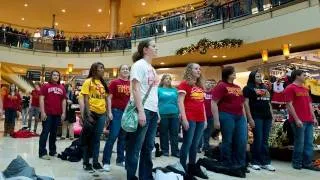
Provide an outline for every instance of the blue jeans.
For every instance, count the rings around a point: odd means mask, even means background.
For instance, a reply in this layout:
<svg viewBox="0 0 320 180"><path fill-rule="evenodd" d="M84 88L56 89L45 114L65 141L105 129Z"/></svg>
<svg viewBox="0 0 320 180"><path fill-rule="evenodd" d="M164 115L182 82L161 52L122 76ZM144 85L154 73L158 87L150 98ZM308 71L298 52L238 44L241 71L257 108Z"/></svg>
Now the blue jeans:
<svg viewBox="0 0 320 180"><path fill-rule="evenodd" d="M32 106L29 111L28 127L31 131L32 117L35 117L34 132L36 132L38 124L38 121L40 117L39 118L40 113L40 109L41 108L37 107Z"/></svg>
<svg viewBox="0 0 320 180"><path fill-rule="evenodd" d="M198 149L199 143L202 137L204 128L204 122L200 122L188 121L189 123L189 128L186 132L184 129L183 134L183 143L181 147L180 154L180 162L186 171L187 169L187 157L189 154L189 164L195 164L196 162L197 151Z"/></svg>
<svg viewBox="0 0 320 180"><path fill-rule="evenodd" d="M23 126L26 126L27 124L27 118L28 112L28 108L23 108L21 113L22 117Z"/></svg>
<svg viewBox="0 0 320 180"><path fill-rule="evenodd" d="M302 128L298 128L295 123L291 123L291 125L294 135L294 148L292 160L292 165L293 167L300 168L304 166L309 166L312 164L313 156L313 139L314 141L313 132L313 124L311 123L303 123L303 127Z"/></svg>
<svg viewBox="0 0 320 180"><path fill-rule="evenodd" d="M160 117L161 117L160 126L160 143L161 149L163 152L164 153L169 153L169 137L170 135L171 150L171 154L173 155L177 155L179 154L178 143L178 138L179 128L180 122L178 118L178 114L161 114Z"/></svg>
<svg viewBox="0 0 320 180"><path fill-rule="evenodd" d="M89 163L89 150L90 148L92 152L93 164L98 163L99 152L100 148L100 140L104 127L106 119L106 114L95 114L98 116L94 116L98 119L94 119L95 121L95 123L92 134L90 134L91 138L90 137L91 142L83 147L83 163L85 164Z"/></svg>
<svg viewBox="0 0 320 180"><path fill-rule="evenodd" d="M202 148L204 150L208 150L210 146L209 141L210 143L210 138L213 131L213 117L209 117L207 120L207 127L204 131L203 133L203 137L200 141L199 145L199 149Z"/></svg>
<svg viewBox="0 0 320 180"><path fill-rule="evenodd" d="M268 119L254 118L255 126L255 128L253 130L254 137L252 153L252 164L259 165L266 165L270 164L269 146L268 143L269 135L272 123L272 119Z"/></svg>
<svg viewBox="0 0 320 180"><path fill-rule="evenodd" d="M224 166L229 167L245 167L246 165L246 158L247 136L247 122L244 116L235 115L230 113L220 112L219 114L220 120L220 124L222 137L221 152L221 159L223 163Z"/></svg>
<svg viewBox="0 0 320 180"><path fill-rule="evenodd" d="M41 157L45 155L47 155L46 144L49 135L49 153L51 155L52 155L56 154L56 144L57 128L60 123L61 120L61 116L59 115L47 115L47 119L44 121L42 121L42 131L39 140L39 157ZM50 137L49 134L49 132L50 133Z"/></svg>
<svg viewBox="0 0 320 180"><path fill-rule="evenodd" d="M111 121L110 132L110 133L105 145L103 155L103 164L110 164L110 160L112 152L113 146L117 138L118 138L117 147L117 157L116 161L117 163L121 163L124 162L124 158L125 140L125 135L126 137L125 131L121 129L121 119L123 114L123 110L117 109L112 109L113 120Z"/></svg>
<svg viewBox="0 0 320 180"><path fill-rule="evenodd" d="M141 127L139 124L137 131L132 133L127 133L126 146L126 156L125 161L126 159L127 180L131 180L135 176L137 168L138 162L139 160L139 180L153 180L152 173L153 164L152 161L152 151L154 147L155 139L157 128L157 124L158 116L157 112L153 112L145 109L146 119L146 123L144 127ZM139 159L139 153L140 155L140 162Z"/></svg>

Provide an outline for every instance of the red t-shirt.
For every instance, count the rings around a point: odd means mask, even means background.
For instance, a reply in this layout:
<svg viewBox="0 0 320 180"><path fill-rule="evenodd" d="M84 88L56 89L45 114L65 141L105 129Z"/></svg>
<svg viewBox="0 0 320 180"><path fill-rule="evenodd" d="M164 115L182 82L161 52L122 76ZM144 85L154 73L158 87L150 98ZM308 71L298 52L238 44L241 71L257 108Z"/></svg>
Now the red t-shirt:
<svg viewBox="0 0 320 180"><path fill-rule="evenodd" d="M32 99L31 106L35 107L39 107L39 99L41 92L40 91L35 89L35 91L34 89L31 93Z"/></svg>
<svg viewBox="0 0 320 180"><path fill-rule="evenodd" d="M195 86L190 86L186 81L182 81L178 87L178 92L181 93L185 93L185 99L184 101L185 111L188 121L200 122L204 122L205 121L204 108L204 91L201 87Z"/></svg>
<svg viewBox="0 0 320 180"><path fill-rule="evenodd" d="M44 96L44 100L45 112L47 115L61 115L62 113L62 102L65 98L66 100L66 92L64 87L60 84L53 84L49 83L44 85L41 87L41 96Z"/></svg>
<svg viewBox="0 0 320 180"><path fill-rule="evenodd" d="M3 109L5 110L10 109L14 109L18 111L21 111L21 97L19 93L15 93L13 96L9 94L6 94L3 99Z"/></svg>
<svg viewBox="0 0 320 180"><path fill-rule="evenodd" d="M212 99L216 101L219 100L218 106L219 112L224 112L236 115L243 115L243 107L244 99L243 94L241 88L237 85L229 83L223 82L222 81L218 83L218 84L214 89L212 93Z"/></svg>
<svg viewBox="0 0 320 180"><path fill-rule="evenodd" d="M208 118L214 117L213 116L211 108L212 92L214 90L209 90L211 91L205 92L204 102L205 100L205 107L207 119Z"/></svg>
<svg viewBox="0 0 320 180"><path fill-rule="evenodd" d="M111 82L109 86L109 93L112 94L112 108L116 108L119 109L124 110L129 100L130 96L130 81L126 81L121 79L116 79Z"/></svg>
<svg viewBox="0 0 320 180"><path fill-rule="evenodd" d="M308 89L302 86L299 86L295 84L291 84L287 86L284 92L286 102L290 102L292 101L293 106L299 119L303 122L313 122L312 114L311 113L310 108L311 98L310 98ZM295 120L294 119L289 113L289 122L293 122Z"/></svg>

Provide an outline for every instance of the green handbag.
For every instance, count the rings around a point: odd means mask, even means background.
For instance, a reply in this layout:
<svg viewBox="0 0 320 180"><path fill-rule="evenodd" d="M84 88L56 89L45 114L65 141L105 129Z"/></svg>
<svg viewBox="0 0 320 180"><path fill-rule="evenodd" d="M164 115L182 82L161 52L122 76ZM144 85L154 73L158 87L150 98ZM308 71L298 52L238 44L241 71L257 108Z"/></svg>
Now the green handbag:
<svg viewBox="0 0 320 180"><path fill-rule="evenodd" d="M126 107L122 116L121 122L121 126L124 131L127 132L134 132L137 130L138 126L138 114L137 109L134 102L130 100ZM151 83L147 92L142 101L142 105L144 105L146 100L148 97L150 93L152 86L152 84Z"/></svg>

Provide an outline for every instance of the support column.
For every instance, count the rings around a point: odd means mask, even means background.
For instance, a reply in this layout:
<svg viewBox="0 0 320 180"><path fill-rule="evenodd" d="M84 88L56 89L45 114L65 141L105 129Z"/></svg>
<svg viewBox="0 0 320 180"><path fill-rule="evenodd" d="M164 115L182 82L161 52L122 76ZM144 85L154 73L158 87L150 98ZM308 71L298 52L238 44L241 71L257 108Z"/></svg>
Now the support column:
<svg viewBox="0 0 320 180"><path fill-rule="evenodd" d="M116 33L118 33L119 25L119 19L120 5L120 1L122 0L110 0L110 33L112 36Z"/></svg>

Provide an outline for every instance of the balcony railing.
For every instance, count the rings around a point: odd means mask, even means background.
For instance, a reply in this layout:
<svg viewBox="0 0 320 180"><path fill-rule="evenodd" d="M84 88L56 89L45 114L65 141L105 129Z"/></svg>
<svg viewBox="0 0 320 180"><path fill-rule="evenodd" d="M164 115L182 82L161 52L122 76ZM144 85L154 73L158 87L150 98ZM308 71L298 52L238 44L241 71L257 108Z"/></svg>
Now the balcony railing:
<svg viewBox="0 0 320 180"><path fill-rule="evenodd" d="M254 14L260 13L268 11L272 11L272 8L280 7L290 2L297 3L305 0L237 0L218 6L211 5L196 10L171 16L161 19L145 23L132 26L132 39L134 40L146 38L151 37L155 37L180 31L187 31L192 28L202 26L206 24L217 23L222 24L229 21Z"/></svg>
<svg viewBox="0 0 320 180"><path fill-rule="evenodd" d="M35 51L40 51L53 52L51 51L62 53L99 53L117 51L122 51L126 50L131 49L131 37L120 38L108 39L89 39L81 40L83 39L64 40L60 40L49 38L34 38L26 35L10 32L6 32L3 28L0 31L0 44L5 45L10 47L14 47L32 50Z"/></svg>

